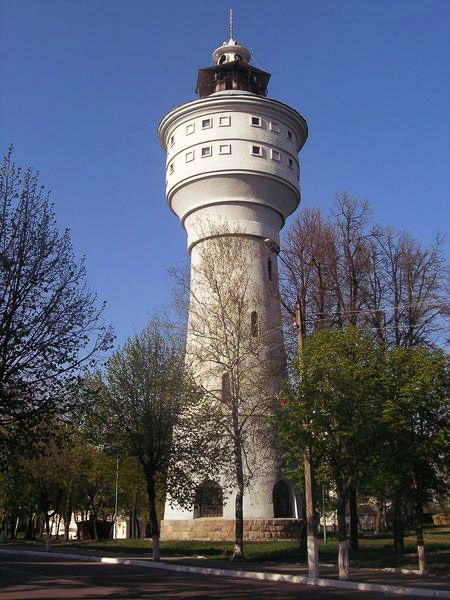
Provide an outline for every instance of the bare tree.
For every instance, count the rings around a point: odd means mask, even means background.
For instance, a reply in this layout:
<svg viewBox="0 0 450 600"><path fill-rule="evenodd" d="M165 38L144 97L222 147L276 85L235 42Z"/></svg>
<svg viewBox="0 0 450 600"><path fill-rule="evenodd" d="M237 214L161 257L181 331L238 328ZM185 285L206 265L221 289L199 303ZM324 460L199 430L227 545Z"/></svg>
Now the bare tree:
<svg viewBox="0 0 450 600"><path fill-rule="evenodd" d="M293 268L293 273L289 271L283 273L287 278L287 285L282 285L282 296L292 317L296 316L293 304L298 289L301 301L303 335L308 332L314 316L320 320L327 317L333 309L334 303L332 299L332 274L330 267L329 255L334 247L334 232L318 209L305 209L294 222L288 233L287 253L289 262ZM288 298L293 299L287 304ZM293 278L295 274L295 282Z"/></svg>
<svg viewBox="0 0 450 600"><path fill-rule="evenodd" d="M441 248L442 239L439 235L430 247L424 248L407 234L396 234L389 228L374 228L373 235L374 244L379 245L377 251L381 267L380 275L384 285L383 302L387 312L385 323L385 338L389 345L408 347L424 344L429 345L439 341L449 304L446 288L446 267Z"/></svg>
<svg viewBox="0 0 450 600"><path fill-rule="evenodd" d="M84 366L91 367L97 354L109 348L112 338L111 331L100 323L103 306L98 306L96 296L87 288L85 260L75 261L68 229L60 234L56 227L53 209L45 192L39 185L37 176L30 169L23 173L13 164L10 150L0 167L0 435L0 448L14 429L15 436L24 432L27 426L34 426L41 416L57 409L62 410L68 397L67 391Z"/></svg>
<svg viewBox="0 0 450 600"><path fill-rule="evenodd" d="M289 231L285 251L296 276L294 283L290 271L282 272L284 304L293 316L292 300L297 287L302 301L302 321L306 335L320 325L339 326L351 324L370 332L388 347L443 343L442 330L449 311L448 276L442 252L442 237L438 236L429 247L424 247L406 233L399 233L390 228L379 227L371 222L371 212L367 203L350 198L346 193L337 196L333 210L327 218L316 209L303 209Z"/></svg>
<svg viewBox="0 0 450 600"><path fill-rule="evenodd" d="M202 387L212 406L217 407L218 426L229 451L223 465L222 481L227 480L236 491L235 502L235 558L243 558L244 515L243 504L245 491L262 472L266 460L274 460L274 443L270 421L275 396L285 363L280 311L263 302L260 295L261 269L267 262L267 253L261 240L250 238L224 224L210 227L212 238L204 240L193 249L190 288L190 299L187 344L187 358L197 381Z"/></svg>
<svg viewBox="0 0 450 600"><path fill-rule="evenodd" d="M367 240L366 229L369 211L367 203L351 199L347 194L337 195L333 213L336 235L335 251L334 256L335 260L331 261L332 267L336 306L336 324L341 326L345 323L356 325L358 321L358 315L363 308L364 296L370 263L367 259Z"/></svg>

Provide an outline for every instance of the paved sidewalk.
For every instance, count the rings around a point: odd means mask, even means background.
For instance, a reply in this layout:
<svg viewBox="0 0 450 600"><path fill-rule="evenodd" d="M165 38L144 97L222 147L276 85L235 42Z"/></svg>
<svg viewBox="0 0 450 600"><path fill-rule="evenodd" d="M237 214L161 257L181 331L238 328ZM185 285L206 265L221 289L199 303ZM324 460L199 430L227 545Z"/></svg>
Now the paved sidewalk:
<svg viewBox="0 0 450 600"><path fill-rule="evenodd" d="M303 564L234 561L228 560L214 560L202 557L168 556L161 556L161 568L173 568L180 567L208 569L219 571L235 571L261 574L261 576L290 576L307 578L308 574L307 567ZM392 573L374 569L364 568L355 568L351 570L350 582L357 584L367 584L367 590L371 589L371 584L378 586L392 586L397 589L397 593L402 593L400 588L412 588L423 591L423 595L433 596L432 591L436 592L434 597L443 597L450 598L450 577L422 576L411 574ZM131 561L156 567L152 561L150 553L117 553L108 550L107 552L67 545L51 545L50 552L65 555L85 557L95 560L100 558L113 562L118 558L120 562ZM337 567L327 566L320 569L320 580L324 582L309 580L310 585L325 585L328 580L330 586L339 584ZM8 551L45 552L45 546L38 544L30 544L10 543L0 546L0 551Z"/></svg>

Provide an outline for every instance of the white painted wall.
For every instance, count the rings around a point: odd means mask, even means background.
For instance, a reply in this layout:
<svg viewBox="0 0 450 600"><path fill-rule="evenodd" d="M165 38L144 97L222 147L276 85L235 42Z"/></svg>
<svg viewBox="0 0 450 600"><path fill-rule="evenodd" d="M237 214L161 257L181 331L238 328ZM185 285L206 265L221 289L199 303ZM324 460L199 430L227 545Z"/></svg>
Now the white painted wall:
<svg viewBox="0 0 450 600"><path fill-rule="evenodd" d="M161 122L158 132L161 144L167 152L166 185L167 200L171 208L180 219L188 235L188 247L193 265L197 264L200 246L207 242L211 229L225 224L230 231L236 230L247 237L252 246L251 282L261 302L258 308L259 321L263 332L270 332L273 347L283 348L280 305L268 282L267 259L271 255L275 282L277 278L276 257L265 248L262 240L269 238L277 242L285 220L298 206L300 198L298 153L307 139L307 124L296 111L282 103L246 92L226 91L184 104L171 111ZM274 451L268 449L251 458L255 463L264 461L244 498L244 518L273 518L272 492L274 484L280 477L279 460ZM165 519L192 519L192 513L166 504ZM231 494L224 507L224 518L234 518L234 494ZM272 394L276 394L280 385L280 375L272 380ZM195 270L191 270L191 286L197 286ZM274 360L279 364L280 357L274 355Z"/></svg>
<svg viewBox="0 0 450 600"><path fill-rule="evenodd" d="M248 221L249 234L277 238L286 217L296 209L300 200L298 152L306 140L307 128L304 119L293 109L277 101L238 91L227 91L187 103L171 111L161 122L158 133L162 146L167 152L166 175L166 191L168 203L187 229L189 249L197 240L188 224L193 220L192 215L213 205L221 205L216 212L229 222L234 221L242 226ZM270 218L266 211L250 221L245 213L249 202L255 211L260 207L268 207L276 214ZM275 231L273 223L277 215L279 220ZM206 221L206 216L197 214L196 218ZM262 229L255 226L255 222L265 225ZM254 152L255 146L260 150L259 155Z"/></svg>

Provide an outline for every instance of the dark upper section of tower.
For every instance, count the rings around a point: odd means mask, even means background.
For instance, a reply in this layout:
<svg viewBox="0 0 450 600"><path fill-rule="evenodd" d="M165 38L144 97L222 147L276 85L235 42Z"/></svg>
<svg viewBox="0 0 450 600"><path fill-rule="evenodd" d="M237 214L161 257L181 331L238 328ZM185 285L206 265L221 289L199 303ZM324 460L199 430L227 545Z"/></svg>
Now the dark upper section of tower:
<svg viewBox="0 0 450 600"><path fill-rule="evenodd" d="M201 98L208 96L214 93L226 90L236 90L247 91L262 96L266 96L268 83L271 75L268 73L249 64L251 57L250 51L231 38L230 40L214 51L213 58L215 65L200 69L198 75L196 91Z"/></svg>

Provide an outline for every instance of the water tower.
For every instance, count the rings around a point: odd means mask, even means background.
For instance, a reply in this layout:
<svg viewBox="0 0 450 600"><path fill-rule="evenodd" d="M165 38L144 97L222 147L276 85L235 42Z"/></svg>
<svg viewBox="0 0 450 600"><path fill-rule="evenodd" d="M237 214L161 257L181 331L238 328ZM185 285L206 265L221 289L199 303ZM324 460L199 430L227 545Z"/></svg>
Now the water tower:
<svg viewBox="0 0 450 600"><path fill-rule="evenodd" d="M296 110L279 101L266 96L270 74L252 65L250 51L233 39L231 34L230 39L212 53L214 65L199 70L196 91L199 98L176 107L162 119L158 131L160 142L167 154L166 171L166 192L168 205L178 217L187 233L187 243L192 265L198 263L201 246L212 236L209 230L224 222L247 238L253 249L252 282L262 300L258 316L262 329L278 332L278 347L283 346L280 303L273 291L277 281L276 257L263 242L267 238L278 244L280 232L288 216L296 210L300 201L300 168L298 154L306 141L308 133L306 121ZM264 468L264 474L254 480L244 498L244 511L246 539L275 538L290 534L289 521L297 517L295 496L291 486L281 478L279 458L273 453ZM232 495L218 510L217 514L202 514L201 507L191 512L167 506L161 532L162 539L233 539L234 502ZM279 378L273 381L274 393L280 384ZM190 286L196 286L196 279L193 271Z"/></svg>

